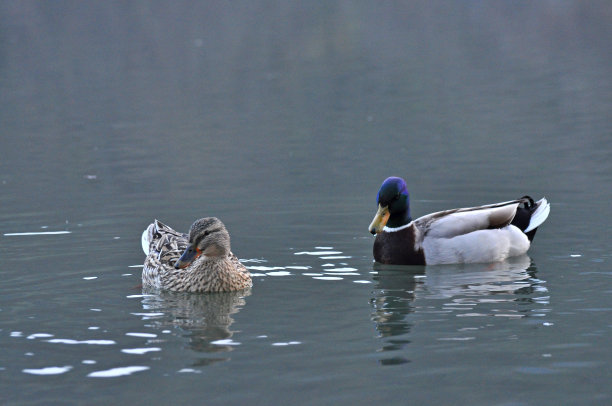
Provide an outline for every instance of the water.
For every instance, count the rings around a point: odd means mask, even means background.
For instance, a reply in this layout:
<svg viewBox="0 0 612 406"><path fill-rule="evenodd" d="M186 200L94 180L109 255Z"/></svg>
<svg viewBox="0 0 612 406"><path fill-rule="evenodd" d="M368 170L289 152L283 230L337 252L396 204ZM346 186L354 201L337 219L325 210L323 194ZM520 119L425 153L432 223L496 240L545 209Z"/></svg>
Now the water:
<svg viewBox="0 0 612 406"><path fill-rule="evenodd" d="M10 1L0 5L0 346L0 391L3 404L156 404L163 403L248 404L608 404L611 400L612 271L608 223L612 193L612 55L610 48L612 9L607 2L516 3L478 2L359 5L344 2L286 3L60 4ZM388 268L373 265L368 225L374 215L376 192L384 177L399 175L408 181L415 216L447 208L490 203L523 196L547 197L552 204L551 216L538 232L529 256L494 265ZM184 231L198 216L220 216L232 235L232 249L254 273L254 286L249 293L208 295L152 294L140 290L140 232L155 218Z"/></svg>

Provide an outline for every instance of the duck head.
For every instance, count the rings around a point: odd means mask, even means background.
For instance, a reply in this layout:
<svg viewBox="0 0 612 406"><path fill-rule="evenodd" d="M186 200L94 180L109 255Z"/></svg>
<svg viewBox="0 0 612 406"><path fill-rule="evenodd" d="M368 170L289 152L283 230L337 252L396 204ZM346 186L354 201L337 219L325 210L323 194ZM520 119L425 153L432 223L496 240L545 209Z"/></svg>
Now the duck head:
<svg viewBox="0 0 612 406"><path fill-rule="evenodd" d="M189 245L175 265L176 269L186 268L202 254L207 257L223 257L228 255L230 251L230 239L229 234L224 225L220 220L214 217L206 217L198 220L194 222L189 231Z"/></svg>
<svg viewBox="0 0 612 406"><path fill-rule="evenodd" d="M373 234L380 233L385 226L392 227L400 227L413 221L410 216L409 197L405 181L401 178L397 177L388 177L382 184L378 192L377 198L378 208L377 212L372 222L369 227L369 231Z"/></svg>

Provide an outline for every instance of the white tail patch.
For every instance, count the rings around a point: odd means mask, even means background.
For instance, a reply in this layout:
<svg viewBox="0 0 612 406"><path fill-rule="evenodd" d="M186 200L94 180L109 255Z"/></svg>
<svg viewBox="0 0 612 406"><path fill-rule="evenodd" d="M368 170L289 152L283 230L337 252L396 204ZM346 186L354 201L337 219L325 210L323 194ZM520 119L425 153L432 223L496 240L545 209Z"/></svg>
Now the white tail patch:
<svg viewBox="0 0 612 406"><path fill-rule="evenodd" d="M143 232L141 236L141 240L142 248L146 256L147 255L148 257L149 253L149 247L150 243L149 238L148 228L146 228Z"/></svg>
<svg viewBox="0 0 612 406"><path fill-rule="evenodd" d="M547 218L550 212L550 205L545 198L543 198L537 202L538 207L531 217L530 222L528 226L524 231L524 233L531 231L536 228L544 222Z"/></svg>

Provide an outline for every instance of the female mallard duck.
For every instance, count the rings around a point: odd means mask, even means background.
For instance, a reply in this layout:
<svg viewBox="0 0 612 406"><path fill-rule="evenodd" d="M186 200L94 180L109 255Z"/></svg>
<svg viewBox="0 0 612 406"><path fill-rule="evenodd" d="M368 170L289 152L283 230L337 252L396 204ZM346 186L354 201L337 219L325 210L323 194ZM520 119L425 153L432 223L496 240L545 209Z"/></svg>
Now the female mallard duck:
<svg viewBox="0 0 612 406"><path fill-rule="evenodd" d="M438 212L423 216L413 221L410 215L409 196L404 179L389 176L383 183L377 195L378 210L369 228L370 233L376 234L373 251L375 261L386 264L409 265L432 265L439 264L495 262L526 253L535 234L537 227L545 221L550 211L550 206L545 198L535 202L528 196L516 200L477 207L455 209Z"/></svg>
<svg viewBox="0 0 612 406"><path fill-rule="evenodd" d="M191 227L188 235L178 232L156 220L142 233L142 248L147 256L144 263L142 277L143 287L148 287L180 292L226 292L240 290L251 287L252 283L249 271L240 263L238 259L230 250L230 236L223 223L214 216L197 220Z"/></svg>

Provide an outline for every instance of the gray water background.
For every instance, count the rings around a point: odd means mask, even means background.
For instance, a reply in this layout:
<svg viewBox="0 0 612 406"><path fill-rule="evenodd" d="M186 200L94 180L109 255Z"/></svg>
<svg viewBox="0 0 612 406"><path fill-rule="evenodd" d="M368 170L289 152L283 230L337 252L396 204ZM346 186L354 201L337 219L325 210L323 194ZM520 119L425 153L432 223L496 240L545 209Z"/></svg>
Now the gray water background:
<svg viewBox="0 0 612 406"><path fill-rule="evenodd" d="M612 400L612 287L610 222L612 187L612 2L553 1L549 2L183 2L53 2L3 1L0 9L0 402L7 405L150 404L431 404L510 405L609 404ZM389 175L404 176L409 186L414 217L437 210L509 200L527 194L552 202L551 216L538 232L529 255L503 264L393 269L380 269L371 262L372 237L367 232L380 182ZM251 295L144 295L140 288L140 233L155 217L182 231L197 218L212 215L222 218L231 233L233 250L255 274Z"/></svg>

